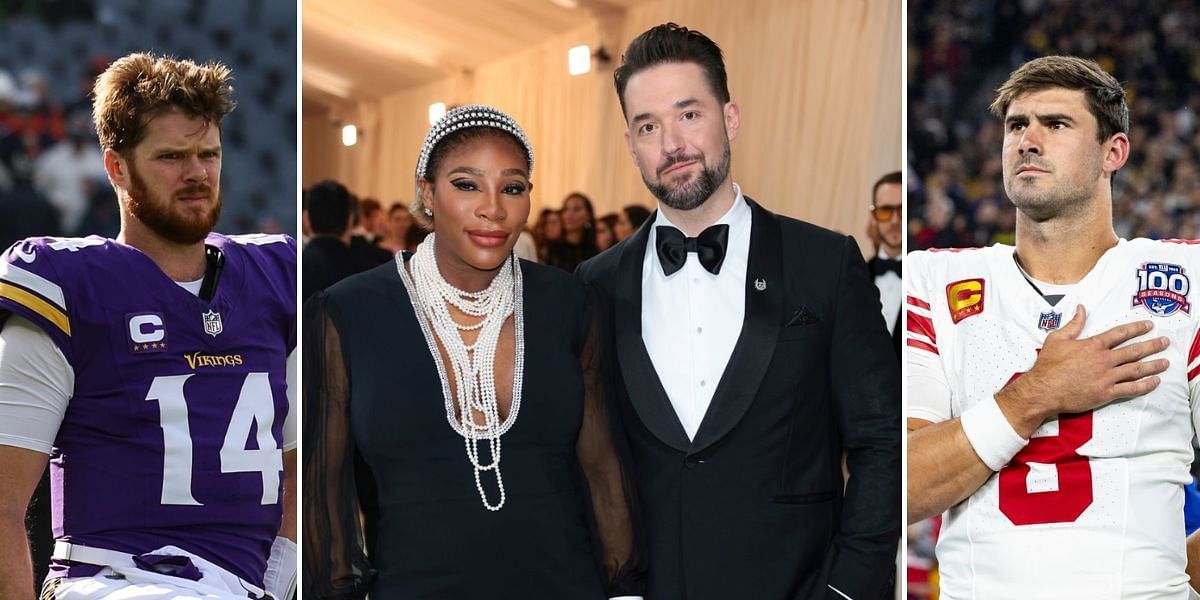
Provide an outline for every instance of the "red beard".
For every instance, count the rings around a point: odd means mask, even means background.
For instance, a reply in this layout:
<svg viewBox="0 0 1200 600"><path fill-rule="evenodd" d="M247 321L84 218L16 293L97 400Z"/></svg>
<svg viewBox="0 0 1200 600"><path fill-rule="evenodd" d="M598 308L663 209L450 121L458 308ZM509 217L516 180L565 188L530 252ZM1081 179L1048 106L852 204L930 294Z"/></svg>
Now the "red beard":
<svg viewBox="0 0 1200 600"><path fill-rule="evenodd" d="M128 206L130 212L150 229L164 238L175 243L188 245L202 242L212 230L219 219L222 203L220 193L213 194L211 187L205 183L191 185L177 192L170 198L154 198L131 162L128 163L131 183ZM185 207L182 211L177 205L179 196L205 195L213 198L213 203L197 211L192 207Z"/></svg>

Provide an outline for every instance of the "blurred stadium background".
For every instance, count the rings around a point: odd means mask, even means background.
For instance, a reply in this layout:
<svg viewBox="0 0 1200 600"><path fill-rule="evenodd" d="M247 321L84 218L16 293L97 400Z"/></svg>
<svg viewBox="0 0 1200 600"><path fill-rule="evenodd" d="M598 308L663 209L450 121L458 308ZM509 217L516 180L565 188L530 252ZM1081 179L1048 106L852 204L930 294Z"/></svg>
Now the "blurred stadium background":
<svg viewBox="0 0 1200 600"><path fill-rule="evenodd" d="M131 52L146 51L203 61L218 60L232 67L237 108L223 123L224 156L222 179L224 210L217 230L229 233L258 231L295 233L297 196L296 173L296 50L297 10L295 2L271 0L173 0L150 3L137 0L0 0L0 242L5 248L16 239L32 235L70 236L96 234L114 237L119 227L116 198L106 180L92 124L90 92L95 76L113 60Z"/></svg>
<svg viewBox="0 0 1200 600"><path fill-rule="evenodd" d="M1016 67L1033 58L1053 54L1069 54L1093 59L1124 83L1131 112L1131 158L1114 179L1114 224L1119 237L1200 238L1200 128L1200 3L1159 0L1066 1L1060 0L909 0L907 28L907 123L908 251L937 247L969 247L1014 242L1015 211L1003 191L1000 157L1003 131L1001 122L987 111L995 90ZM909 600L937 599L937 577L933 551L937 529L936 519L909 526L907 538ZM1189 532L1196 528L1196 514L1186 514ZM1188 510L1195 509L1194 483Z"/></svg>
<svg viewBox="0 0 1200 600"><path fill-rule="evenodd" d="M1029 59L1050 54L1071 54L1094 59L1124 84L1131 111L1131 159L1115 178L1114 211L1116 230L1120 237L1200 238L1200 125L1197 121L1200 99L1200 3L1163 0L1120 0L1072 2L1053 0L910 0L908 18L908 198L909 250L1013 243L1014 211L1003 192L1000 157L1002 126L987 110L996 89L1013 69Z"/></svg>
<svg viewBox="0 0 1200 600"><path fill-rule="evenodd" d="M273 0L61 0L0 0L0 248L32 235L79 236L94 234L112 237L119 231L118 204L105 175L91 117L91 87L96 76L113 60L131 52L146 51L199 61L218 60L233 68L236 110L223 121L222 217L216 229L224 233L281 232L296 235L297 3ZM27 520L35 566L35 586L40 587L53 545L50 532L48 480L44 479L32 502Z"/></svg>

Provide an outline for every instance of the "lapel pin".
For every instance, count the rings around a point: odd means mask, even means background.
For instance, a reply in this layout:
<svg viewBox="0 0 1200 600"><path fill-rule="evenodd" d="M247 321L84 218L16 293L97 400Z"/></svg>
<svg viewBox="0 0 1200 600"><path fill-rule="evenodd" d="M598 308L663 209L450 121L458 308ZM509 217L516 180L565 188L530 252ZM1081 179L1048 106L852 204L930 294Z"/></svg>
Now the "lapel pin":
<svg viewBox="0 0 1200 600"><path fill-rule="evenodd" d="M754 282L754 286L757 291L763 291L766 289L767 285L765 280L761 278L757 278Z"/></svg>

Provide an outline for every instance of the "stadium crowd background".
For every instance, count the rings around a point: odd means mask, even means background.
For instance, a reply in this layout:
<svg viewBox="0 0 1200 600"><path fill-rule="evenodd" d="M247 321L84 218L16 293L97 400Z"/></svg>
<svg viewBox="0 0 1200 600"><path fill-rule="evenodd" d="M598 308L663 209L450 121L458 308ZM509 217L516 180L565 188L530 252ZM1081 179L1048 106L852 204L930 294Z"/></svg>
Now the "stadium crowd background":
<svg viewBox="0 0 1200 600"><path fill-rule="evenodd" d="M1058 0L908 0L907 222L909 251L938 247L969 247L1014 242L1015 211L1003 192L1001 154L1003 126L988 110L998 87L1016 67L1033 58L1056 53L1092 58L1124 84L1131 112L1131 158L1114 179L1114 224L1119 237L1200 239L1200 59L1200 4L1162 0L1123 0L1067 2ZM935 519L910 526L907 534L908 600L937 599L937 575L933 552L938 523ZM1189 532L1196 527L1196 517L1185 510ZM1194 481L1188 492L1195 499Z"/></svg>
<svg viewBox="0 0 1200 600"><path fill-rule="evenodd" d="M216 59L232 67L237 108L223 123L224 156L222 178L224 209L217 230L231 234L255 231L296 233L296 6L294 2L193 0L157 3L152 11L136 0L59 0L28 2L0 1L0 247L29 235L116 235L119 225L117 202L103 171L102 160L91 121L90 89L96 75L111 61L131 52L148 51L203 62Z"/></svg>
<svg viewBox="0 0 1200 600"><path fill-rule="evenodd" d="M1003 127L987 110L996 89L1013 69L1029 59L1050 54L1070 54L1093 59L1124 83L1131 112L1131 158L1114 180L1114 220L1120 237L1200 238L1200 61L1200 4L1162 0L1112 0L1104 2L1065 2L1046 0L909 0L908 27L908 250L1012 243L1015 213L1003 192L1000 157Z"/></svg>

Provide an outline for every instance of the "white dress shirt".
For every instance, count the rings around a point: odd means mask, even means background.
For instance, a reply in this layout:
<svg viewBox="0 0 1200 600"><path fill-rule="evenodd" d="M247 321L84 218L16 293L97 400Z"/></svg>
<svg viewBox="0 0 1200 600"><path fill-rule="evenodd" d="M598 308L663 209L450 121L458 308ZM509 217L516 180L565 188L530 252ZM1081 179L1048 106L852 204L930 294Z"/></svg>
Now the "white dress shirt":
<svg viewBox="0 0 1200 600"><path fill-rule="evenodd" d="M889 333L893 333L898 321L902 298L902 277L890 271L874 277L874 282L879 291L883 316L886 322ZM876 258L885 259L890 259L881 247ZM903 253L894 260L903 260Z"/></svg>
<svg viewBox="0 0 1200 600"><path fill-rule="evenodd" d="M731 208L714 224L728 224L730 228L725 258L718 275L713 275L703 268L695 253L688 253L684 267L668 277L664 273L656 252L656 226L674 226L660 209L650 231L642 272L642 338L652 363L689 439L694 438L728 362L741 331L745 312L746 278L752 219L752 211L735 182L736 198Z"/></svg>

